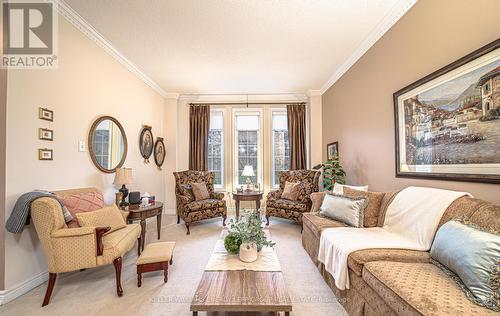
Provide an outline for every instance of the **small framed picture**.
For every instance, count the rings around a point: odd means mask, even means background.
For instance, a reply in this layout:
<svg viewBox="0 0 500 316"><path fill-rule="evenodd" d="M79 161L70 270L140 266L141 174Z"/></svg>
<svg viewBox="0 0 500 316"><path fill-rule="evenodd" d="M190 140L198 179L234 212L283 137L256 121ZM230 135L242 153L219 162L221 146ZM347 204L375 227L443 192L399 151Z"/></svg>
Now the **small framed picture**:
<svg viewBox="0 0 500 316"><path fill-rule="evenodd" d="M39 149L38 152L38 156L39 160L53 160L53 151L52 149L48 149L44 148L46 149Z"/></svg>
<svg viewBox="0 0 500 316"><path fill-rule="evenodd" d="M41 128L39 128L39 138L40 140L44 140L53 141L53 130Z"/></svg>
<svg viewBox="0 0 500 316"><path fill-rule="evenodd" d="M338 142L332 142L334 143L329 143L327 146L327 160L330 160L338 158L339 156Z"/></svg>
<svg viewBox="0 0 500 316"><path fill-rule="evenodd" d="M53 121L54 117L53 111L50 110L45 108L40 107L39 110L39 118L43 120L52 121Z"/></svg>

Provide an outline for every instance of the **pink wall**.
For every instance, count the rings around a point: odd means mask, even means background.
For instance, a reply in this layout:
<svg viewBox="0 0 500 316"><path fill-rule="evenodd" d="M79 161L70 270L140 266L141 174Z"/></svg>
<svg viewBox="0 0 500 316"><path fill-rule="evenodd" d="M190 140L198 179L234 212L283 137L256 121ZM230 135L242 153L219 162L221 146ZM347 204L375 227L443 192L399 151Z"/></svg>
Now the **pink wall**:
<svg viewBox="0 0 500 316"><path fill-rule="evenodd" d="M394 92L500 37L500 20L497 15L500 10L500 1L492 0L462 1L458 4L456 0L421 0L400 20L346 73L323 95L323 149L329 142L338 141L341 160L348 174L348 184L369 184L370 190L383 191L398 189L411 185L426 186L467 191L480 198L500 204L500 185L449 181L407 179L395 177L395 144L392 96Z"/></svg>

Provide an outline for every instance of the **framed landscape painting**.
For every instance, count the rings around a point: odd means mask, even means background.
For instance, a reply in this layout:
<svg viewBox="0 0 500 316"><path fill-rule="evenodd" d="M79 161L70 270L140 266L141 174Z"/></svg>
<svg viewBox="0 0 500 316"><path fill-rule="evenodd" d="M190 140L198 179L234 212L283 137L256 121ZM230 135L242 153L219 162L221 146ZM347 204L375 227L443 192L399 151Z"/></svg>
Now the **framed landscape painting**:
<svg viewBox="0 0 500 316"><path fill-rule="evenodd" d="M500 39L497 40L404 88L393 94L394 103L396 146L396 177L416 177L449 180L500 183Z"/></svg>

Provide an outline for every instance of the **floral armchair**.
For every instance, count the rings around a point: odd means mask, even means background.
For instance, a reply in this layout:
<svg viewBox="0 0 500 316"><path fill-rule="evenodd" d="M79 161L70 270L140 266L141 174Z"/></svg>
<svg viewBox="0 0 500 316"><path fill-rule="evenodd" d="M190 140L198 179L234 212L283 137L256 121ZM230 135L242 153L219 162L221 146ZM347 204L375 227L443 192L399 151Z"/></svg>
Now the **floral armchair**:
<svg viewBox="0 0 500 316"><path fill-rule="evenodd" d="M177 210L177 222L179 225L181 217L182 218L187 229L187 234L190 235L190 224L194 222L217 217L222 216L224 227L227 214L226 202L224 199L224 193L218 192L214 192L214 176L213 172L201 171L183 171L181 172L174 172L174 174L176 185L175 189ZM197 182L205 182L210 196L210 199L195 201L190 184Z"/></svg>
<svg viewBox="0 0 500 316"><path fill-rule="evenodd" d="M319 179L321 172L314 170L294 170L292 171L285 171L280 173L280 177L279 190L269 192L267 196L266 207L266 215L267 225L269 225L269 218L272 216L293 220L302 225L302 216L304 212L309 212L313 203L310 198L311 193L319 191ZM285 185L286 181L291 182L301 182L300 192L297 201L293 201L281 198Z"/></svg>

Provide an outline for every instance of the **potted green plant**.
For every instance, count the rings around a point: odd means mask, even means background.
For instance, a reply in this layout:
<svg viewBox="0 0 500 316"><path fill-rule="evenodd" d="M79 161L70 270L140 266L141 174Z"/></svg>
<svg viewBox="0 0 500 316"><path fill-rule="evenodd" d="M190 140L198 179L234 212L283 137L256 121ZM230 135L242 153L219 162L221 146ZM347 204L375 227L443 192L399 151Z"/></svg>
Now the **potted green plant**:
<svg viewBox="0 0 500 316"><path fill-rule="evenodd" d="M337 183L341 184L345 184L345 178L346 174L340 163L339 158L336 158L325 161L321 166L323 170L323 189L329 191L333 190L334 184Z"/></svg>
<svg viewBox="0 0 500 316"><path fill-rule="evenodd" d="M231 219L229 223L229 233L225 238L224 243L226 250L230 253L234 254L239 252L240 260L247 262L252 262L256 260L259 252L265 246L273 247L275 243L268 239L263 229L262 221L260 217L260 213L256 210L244 213L239 220Z"/></svg>

